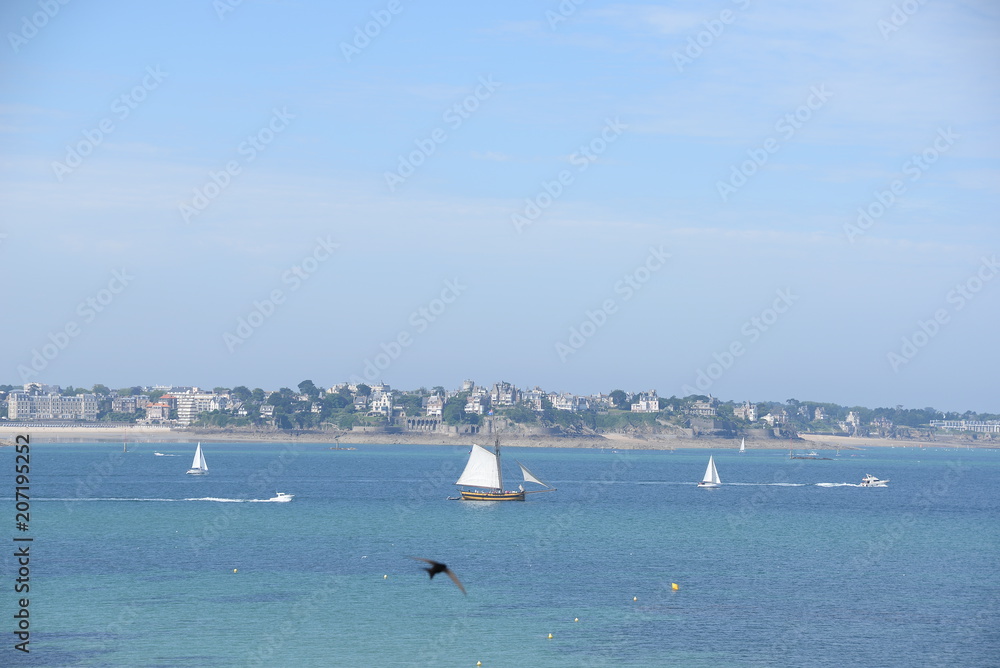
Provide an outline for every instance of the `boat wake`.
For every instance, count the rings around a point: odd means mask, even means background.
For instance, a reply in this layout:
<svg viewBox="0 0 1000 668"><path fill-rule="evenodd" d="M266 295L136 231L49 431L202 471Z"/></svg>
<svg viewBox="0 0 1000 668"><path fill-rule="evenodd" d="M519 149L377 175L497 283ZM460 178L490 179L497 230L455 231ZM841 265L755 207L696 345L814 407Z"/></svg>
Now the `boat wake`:
<svg viewBox="0 0 1000 668"><path fill-rule="evenodd" d="M822 487L861 487L861 484L843 483L815 483L815 486Z"/></svg>
<svg viewBox="0 0 1000 668"><path fill-rule="evenodd" d="M776 486L795 487L806 486L808 483L789 483L783 482L761 483L733 482L729 483L726 483L726 486Z"/></svg>
<svg viewBox="0 0 1000 668"><path fill-rule="evenodd" d="M206 502L229 503L264 503L281 502L276 499L250 499L207 497L175 499L167 498L134 498L112 497L80 497L76 498L40 498L34 499L35 501L74 502Z"/></svg>

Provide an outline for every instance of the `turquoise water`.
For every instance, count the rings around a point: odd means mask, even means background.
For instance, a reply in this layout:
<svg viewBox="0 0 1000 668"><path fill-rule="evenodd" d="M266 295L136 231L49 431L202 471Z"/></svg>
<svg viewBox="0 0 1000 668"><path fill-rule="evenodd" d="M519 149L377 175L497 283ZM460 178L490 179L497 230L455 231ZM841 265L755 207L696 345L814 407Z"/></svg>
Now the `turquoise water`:
<svg viewBox="0 0 1000 668"><path fill-rule="evenodd" d="M0 664L31 666L374 666L566 666L996 666L1000 661L1000 455L998 451L870 449L830 461L791 460L778 451L621 452L568 449L505 449L559 491L531 496L526 503L490 504L448 501L469 447L359 446L353 451L334 451L320 445L204 444L210 475L186 476L194 444L138 444L123 456L115 444L31 445L31 654L13 651L13 549L4 550L0 604L6 624ZM408 555L444 560L465 583L466 597L443 575L431 580ZM1 492L13 528L14 449L0 449ZM714 491L695 488L712 453L725 486ZM866 472L892 481L885 489L854 487ZM267 503L277 490L297 495L292 503Z"/></svg>

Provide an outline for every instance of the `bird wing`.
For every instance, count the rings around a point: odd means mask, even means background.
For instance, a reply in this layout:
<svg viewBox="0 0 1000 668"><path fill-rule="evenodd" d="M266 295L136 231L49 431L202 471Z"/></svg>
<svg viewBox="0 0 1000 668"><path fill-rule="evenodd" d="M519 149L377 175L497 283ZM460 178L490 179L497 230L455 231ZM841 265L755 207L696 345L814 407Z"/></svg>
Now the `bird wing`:
<svg viewBox="0 0 1000 668"><path fill-rule="evenodd" d="M468 595L464 587L460 581L457 577L451 570L446 568L445 572L450 578L458 587L464 595Z"/></svg>

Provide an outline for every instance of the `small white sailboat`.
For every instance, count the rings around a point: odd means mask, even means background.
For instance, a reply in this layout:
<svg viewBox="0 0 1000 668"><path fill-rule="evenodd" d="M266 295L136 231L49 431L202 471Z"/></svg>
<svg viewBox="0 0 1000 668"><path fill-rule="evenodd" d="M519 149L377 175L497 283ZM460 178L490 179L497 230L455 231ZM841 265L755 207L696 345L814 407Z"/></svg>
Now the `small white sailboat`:
<svg viewBox="0 0 1000 668"><path fill-rule="evenodd" d="M703 480L698 483L698 487L709 488L714 488L719 487L721 483L714 461L714 457L711 455L709 461Z"/></svg>
<svg viewBox="0 0 1000 668"><path fill-rule="evenodd" d="M745 453L746 450L745 445L745 438L742 438L740 447L739 449L739 453Z"/></svg>
<svg viewBox="0 0 1000 668"><path fill-rule="evenodd" d="M500 454L499 437L495 443L493 452L474 443L468 462L462 474L455 484L465 486L480 488L480 490L460 490L462 500L483 501L525 501L525 494L552 491L556 490L534 476L524 465L517 462L525 482L538 484L548 489L527 491L520 485L518 491L504 490Z"/></svg>
<svg viewBox="0 0 1000 668"><path fill-rule="evenodd" d="M191 468L185 473L195 475L208 473L208 468L202 449L200 442L199 442L195 453Z"/></svg>

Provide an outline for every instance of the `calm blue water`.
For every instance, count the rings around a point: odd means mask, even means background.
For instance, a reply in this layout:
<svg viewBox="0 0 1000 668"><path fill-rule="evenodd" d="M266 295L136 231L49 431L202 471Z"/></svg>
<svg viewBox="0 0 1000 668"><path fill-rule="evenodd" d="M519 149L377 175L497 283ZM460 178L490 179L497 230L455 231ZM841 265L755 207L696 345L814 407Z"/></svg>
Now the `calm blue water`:
<svg viewBox="0 0 1000 668"><path fill-rule="evenodd" d="M139 444L123 457L114 444L32 444L31 654L13 652L13 548L3 550L1 665L35 666L476 666L786 666L1000 666L1000 453L996 451L871 449L831 461L788 460L785 451L646 452L507 448L505 452L560 489L556 493L532 495L526 503L480 504L446 500L465 460L468 447L358 446L356 451L330 451L327 445L204 444L210 475L186 476L194 444ZM443 575L431 581L407 554L446 561L466 584L467 598ZM13 447L0 450L1 490L13 544ZM725 486L717 490L696 489L711 453ZM867 472L892 481L886 489L853 487ZM242 501L270 498L276 490L297 495L291 504Z"/></svg>

